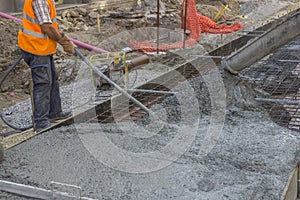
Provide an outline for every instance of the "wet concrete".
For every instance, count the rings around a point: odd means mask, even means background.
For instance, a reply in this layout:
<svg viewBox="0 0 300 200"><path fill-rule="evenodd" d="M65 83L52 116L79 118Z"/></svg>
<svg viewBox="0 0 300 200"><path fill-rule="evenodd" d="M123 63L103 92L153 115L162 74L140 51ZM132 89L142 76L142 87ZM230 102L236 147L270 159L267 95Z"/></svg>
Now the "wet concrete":
<svg viewBox="0 0 300 200"><path fill-rule="evenodd" d="M206 156L198 156L204 148L205 134L210 127L212 113L210 95L201 78L194 79L190 82L193 86L199 106L199 121L182 125L185 131L198 129L192 142L184 152L178 152L174 149L161 155L178 157L170 162L170 164L155 171L144 173L131 173L117 169L124 166L128 163L116 162L120 166L110 166L105 159L101 160L101 152L95 153L91 147L98 145L92 141L101 141L104 135L112 141L120 149L139 153L159 151L181 133L177 131L180 120L178 104L175 98L170 97L158 105L158 109L168 107L168 117L169 123L160 130L157 135L149 138L137 138L133 136L139 133L123 131L126 123L97 125L91 124L78 124L53 130L37 136L7 151L5 156L5 160L0 166L0 179L8 180L26 184L50 189L50 182L54 181L81 186L83 196L101 199L205 199L213 200L218 199L268 199L272 200L280 198L290 173L299 161L299 134L272 122L268 113L253 99L257 95L252 89L250 83L244 82L225 72L221 72L226 90L226 114L224 124L218 137L214 138L216 143ZM4 199L24 199L0 192L0 197ZM110 156L117 161L121 159L117 153ZM146 126L147 119L138 123ZM86 138L90 138L89 147L86 142ZM182 92L182 86L175 89ZM163 160L155 159L163 162L169 159ZM192 109L195 104L189 105Z"/></svg>
<svg viewBox="0 0 300 200"><path fill-rule="evenodd" d="M141 152L160 150L164 146L170 143L178 133L175 120L167 126L160 130L158 134L149 138L137 138L129 135L135 134L122 131L121 127L127 123L98 125L90 124L79 124L61 128L47 132L21 144L7 151L5 161L0 167L0 178L41 187L49 188L50 182L54 181L76 185L82 187L83 195L100 199L223 199L280 199L282 193L289 176L299 159L299 152L300 142L298 133L279 126L272 122L266 111L253 100L255 94L251 89L251 85L232 76L222 71L227 97L226 119L216 144L208 154L204 156L199 155L211 118L211 113L209 96L201 78L193 79L190 83L193 87L199 103L199 108L205 107L208 109L200 110L199 122L192 125L188 128L198 127L195 137L187 150L169 165L158 170L146 173L133 173L117 170L118 166L109 166L104 160L100 160L86 145L84 136L93 136L96 141L100 138L98 134L105 134L117 146L128 151ZM176 108L178 104L171 103L175 100L169 97L160 105L169 105L171 110ZM167 152L166 155L171 155L178 152ZM111 154L112 158L119 159L116 155ZM168 117L179 117L172 114ZM180 91L181 86L175 88Z"/></svg>

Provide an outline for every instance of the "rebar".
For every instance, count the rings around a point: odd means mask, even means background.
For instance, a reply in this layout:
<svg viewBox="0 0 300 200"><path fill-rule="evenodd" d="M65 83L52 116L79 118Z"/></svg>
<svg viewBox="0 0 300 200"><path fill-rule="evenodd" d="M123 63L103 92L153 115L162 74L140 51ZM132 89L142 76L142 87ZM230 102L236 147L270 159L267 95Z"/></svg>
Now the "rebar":
<svg viewBox="0 0 300 200"><path fill-rule="evenodd" d="M300 105L300 100L296 100L280 99L275 99L259 98L255 98L256 101L263 102L276 103L288 105Z"/></svg>
<svg viewBox="0 0 300 200"><path fill-rule="evenodd" d="M173 95L177 93L177 92L164 91L152 90L137 89L129 89L125 91L131 92L135 92L150 93L165 94L169 94Z"/></svg>
<svg viewBox="0 0 300 200"><path fill-rule="evenodd" d="M159 40L160 36L159 38L160 29L159 31L160 25L160 0L157 0L157 42L156 40L157 44L157 54L159 54L159 44L160 46Z"/></svg>

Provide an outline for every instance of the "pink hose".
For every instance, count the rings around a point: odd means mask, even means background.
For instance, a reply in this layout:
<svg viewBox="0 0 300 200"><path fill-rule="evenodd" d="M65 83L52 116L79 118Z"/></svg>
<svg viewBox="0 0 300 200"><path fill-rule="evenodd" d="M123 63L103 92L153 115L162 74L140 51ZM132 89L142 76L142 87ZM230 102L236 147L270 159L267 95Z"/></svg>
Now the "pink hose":
<svg viewBox="0 0 300 200"><path fill-rule="evenodd" d="M22 20L18 18L11 16L2 12L0 12L0 16L8 19L11 19L18 22L22 22Z"/></svg>
<svg viewBox="0 0 300 200"><path fill-rule="evenodd" d="M100 53L105 53L109 52L105 50L99 48L85 43L74 39L70 38L73 42L75 44L78 46L82 47L86 49ZM2 17L16 21L21 23L22 21L21 19L17 18L2 12L0 12L0 17Z"/></svg>
<svg viewBox="0 0 300 200"><path fill-rule="evenodd" d="M85 43L72 38L69 39L72 40L74 44L76 44L78 46L82 47L86 49L100 53L105 53L109 52L105 50L99 48Z"/></svg>

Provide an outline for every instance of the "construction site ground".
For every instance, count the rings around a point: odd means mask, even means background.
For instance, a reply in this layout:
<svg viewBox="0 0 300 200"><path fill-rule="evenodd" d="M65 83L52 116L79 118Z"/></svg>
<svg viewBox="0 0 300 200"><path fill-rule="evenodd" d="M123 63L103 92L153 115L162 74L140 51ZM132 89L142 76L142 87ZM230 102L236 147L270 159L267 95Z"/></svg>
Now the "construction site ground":
<svg viewBox="0 0 300 200"><path fill-rule="evenodd" d="M197 129L194 140L187 149L168 165L155 170L141 173L133 170L122 170L123 162L117 163L121 166L108 165L110 159L122 159L112 153L101 162L86 144L97 146L93 141L103 140L103 133L117 146L131 152L142 153L160 150L174 139L176 134L178 117L176 113L178 104L171 95L167 97L156 108L168 107L173 112L169 119L171 123L153 137L137 138L132 135L139 135L125 122L115 124L99 124L95 127L90 124L75 124L48 131L6 151L4 162L0 164L0 179L43 188L51 189L51 181L75 185L81 187L83 196L98 199L218 199L268 199L272 200L281 198L291 173L299 161L300 131L294 131L276 124L262 105L253 99L256 95L250 83L219 69L226 92L226 111L219 137L210 152L203 156L199 156L202 149L201 145L211 122L211 111L210 98L202 77L192 79L176 87L175 91L183 91L187 85L191 85L199 108L199 121L190 127L183 125L185 131ZM99 11L95 5L75 6L66 10L63 5L58 5L60 28L71 37L109 51L119 51L128 45L128 41L118 41L120 46L108 45L123 32L139 28L156 27L156 22L151 14L155 13L155 1L149 0L143 6L136 5L134 9L113 8ZM220 23L240 22L245 26L244 30L252 30L274 17L279 12L298 2L298 0L289 1L283 0L229 0L229 8L221 18ZM29 106L29 84L30 70L22 61L9 76L1 87L0 100L0 110L5 111L18 103ZM17 33L21 25L10 20L0 18L0 77L20 54L17 44ZM67 91L78 78L78 58L67 54L59 47L55 57L62 89L63 101L69 96ZM151 61L157 61L154 65L148 64L136 72L145 81L165 72L177 64L176 59L172 59L172 54L167 54L160 57L151 57ZM164 11L160 27L172 30L180 28L180 3L176 0L164 0ZM204 50L201 54L208 52L240 36L243 32L223 35L202 34L200 43ZM203 0L198 2L197 8L200 13L212 18L226 1ZM26 199L7 193L0 193L1 199ZM12 130L0 121L0 133L5 133ZM141 52L128 53L129 58L140 56ZM93 55L89 51L79 48L87 56ZM100 33L97 20L99 13L101 17ZM177 151L165 153L172 157ZM82 96L87 95L82 88L82 93L75 95ZM20 13L13 13L17 17L21 17ZM190 94L182 92L188 99ZM192 49L191 53L200 54ZM164 59L168 60L159 67ZM148 123L141 121L142 126ZM131 76L137 76L134 71ZM102 134L97 134L99 128ZM136 168L141 166L138 162Z"/></svg>

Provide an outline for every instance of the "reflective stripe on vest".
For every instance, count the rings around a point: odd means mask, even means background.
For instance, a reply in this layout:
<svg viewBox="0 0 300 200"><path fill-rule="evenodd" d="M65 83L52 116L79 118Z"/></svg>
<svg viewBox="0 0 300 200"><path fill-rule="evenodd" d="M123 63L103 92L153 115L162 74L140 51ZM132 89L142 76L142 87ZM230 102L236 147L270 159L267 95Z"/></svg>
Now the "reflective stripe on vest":
<svg viewBox="0 0 300 200"><path fill-rule="evenodd" d="M39 38L42 38L45 39L49 37L45 34L42 34L35 32L22 28L22 32L29 35Z"/></svg>
<svg viewBox="0 0 300 200"><path fill-rule="evenodd" d="M32 18L26 14L24 12L23 14L23 18L24 18L31 22L31 23L38 24L39 24L38 20L36 18ZM52 18L51 21L53 22L57 22L57 19L56 18Z"/></svg>
<svg viewBox="0 0 300 200"><path fill-rule="evenodd" d="M22 28L22 32L29 35L39 38L47 38L49 37L45 34L42 34L37 32L31 31L24 28ZM33 18L32 18L26 14L24 12L23 14L23 18L24 18L32 23L39 25L39 23L37 19ZM56 22L57 21L56 18L52 18L51 20L52 22Z"/></svg>
<svg viewBox="0 0 300 200"><path fill-rule="evenodd" d="M23 18L24 18L31 22L35 24L39 24L37 19L32 18L26 14L24 12L23 14Z"/></svg>

